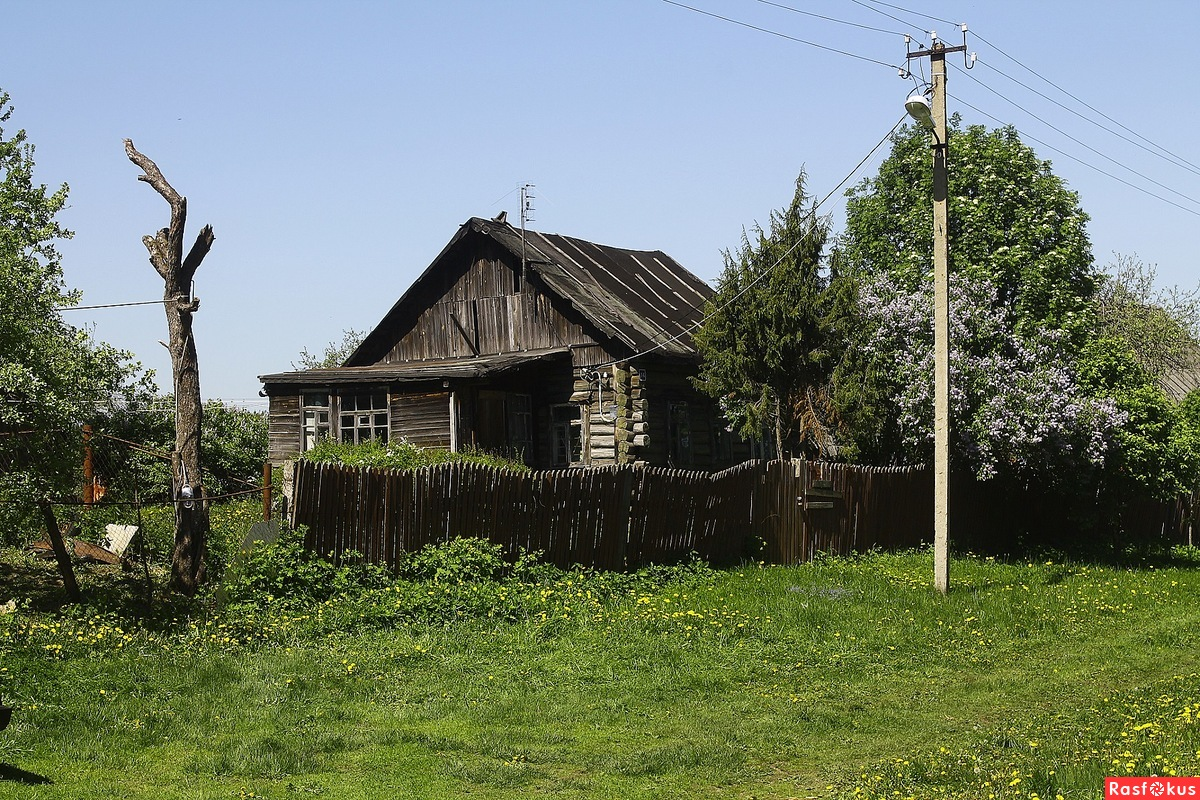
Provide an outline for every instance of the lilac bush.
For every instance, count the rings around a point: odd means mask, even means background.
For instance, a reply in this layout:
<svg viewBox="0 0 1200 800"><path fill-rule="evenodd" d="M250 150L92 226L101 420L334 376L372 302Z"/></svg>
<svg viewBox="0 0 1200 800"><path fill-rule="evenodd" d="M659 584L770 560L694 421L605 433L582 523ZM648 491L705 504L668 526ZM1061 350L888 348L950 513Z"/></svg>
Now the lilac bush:
<svg viewBox="0 0 1200 800"><path fill-rule="evenodd" d="M983 480L1000 474L1054 479L1060 470L1102 465L1114 432L1126 419L1111 400L1090 397L1080 385L1064 332L1043 326L1025 325L1017 334L994 285L984 277L953 274L950 281L950 396L953 457ZM933 445L933 315L932 286L926 282L916 289L904 288L885 273L866 280L858 295L859 312L872 334L861 345L865 357L892 382L893 421L907 458L927 461Z"/></svg>

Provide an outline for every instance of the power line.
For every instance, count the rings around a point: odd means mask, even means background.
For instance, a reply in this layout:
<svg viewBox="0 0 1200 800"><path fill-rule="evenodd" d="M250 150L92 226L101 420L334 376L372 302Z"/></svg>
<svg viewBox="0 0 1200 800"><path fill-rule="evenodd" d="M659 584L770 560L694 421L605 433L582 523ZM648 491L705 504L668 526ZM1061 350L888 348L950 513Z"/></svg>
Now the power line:
<svg viewBox="0 0 1200 800"><path fill-rule="evenodd" d="M912 24L886 13L874 6L883 6L938 22L956 26L961 23L936 17L889 3L881 2L881 0L866 0L873 5L869 5L861 0L850 0L860 6L907 25Z"/></svg>
<svg viewBox="0 0 1200 800"><path fill-rule="evenodd" d="M1001 125L1010 127L1023 137L1033 141L1054 152L1115 180L1142 193L1166 203L1190 214L1200 217L1200 212L1182 205L1113 174L1105 170L1055 147L1027 133L956 96L950 95L954 100Z"/></svg>
<svg viewBox="0 0 1200 800"><path fill-rule="evenodd" d="M770 0L757 0L759 3L795 13L827 21L871 31L900 36L906 35L906 31L898 31L880 28L854 22L799 9Z"/></svg>
<svg viewBox="0 0 1200 800"><path fill-rule="evenodd" d="M1012 100L968 73L966 75L981 86L1020 110L1044 125L1098 156L1150 183L1190 202L1200 205L1200 201L1145 175L1083 142L1042 118L1024 108Z"/></svg>
<svg viewBox="0 0 1200 800"><path fill-rule="evenodd" d="M52 310L59 311L89 310L149 305L157 305L172 302L176 302L176 299L165 300L143 301L92 305L64 307L59 307Z"/></svg>
<svg viewBox="0 0 1200 800"><path fill-rule="evenodd" d="M894 69L900 71L901 67L861 55L820 44L788 35L784 33L755 25L707 11L673 0L661 0L665 3L736 25L823 50L859 60Z"/></svg>
<svg viewBox="0 0 1200 800"><path fill-rule="evenodd" d="M1167 155L1195 169L1200 169L1200 167L1155 143L1143 135L1129 128L1120 122L1094 107L1039 73L1027 66L1019 60L974 31L975 38L977 38L1020 67L1089 110L1124 130L1130 134L1150 144Z"/></svg>
<svg viewBox="0 0 1200 800"><path fill-rule="evenodd" d="M1054 99L985 61L981 59L980 63L991 70L1062 109L1142 150L1175 166L1183 168L1195 174L1200 176L1200 168L1180 157L1151 142L1153 149L1132 138L1128 137L1117 131L1110 128ZM1066 94L1085 106L1087 105L1068 93ZM1145 141L1150 141L1131 131L1134 136L1138 136ZM980 81L973 76L968 76L975 80ZM1121 124L1113 121L1117 125Z"/></svg>

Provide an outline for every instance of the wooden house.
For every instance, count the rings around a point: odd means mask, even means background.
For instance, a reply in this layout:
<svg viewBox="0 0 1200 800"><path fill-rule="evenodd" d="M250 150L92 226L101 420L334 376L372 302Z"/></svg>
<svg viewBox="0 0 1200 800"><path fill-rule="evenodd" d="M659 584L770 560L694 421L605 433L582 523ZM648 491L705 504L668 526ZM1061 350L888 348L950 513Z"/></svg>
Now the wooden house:
<svg viewBox="0 0 1200 800"><path fill-rule="evenodd" d="M276 373L259 376L270 399L270 459L277 462L296 456L325 435L349 442L404 439L422 446L458 450L471 447L518 456L536 468L629 463L708 469L734 464L749 456L749 447L730 433L714 402L691 387L700 360L689 335L713 289L661 251L636 251L595 244L575 238L515 229L501 217L493 220L470 218L341 367Z"/></svg>

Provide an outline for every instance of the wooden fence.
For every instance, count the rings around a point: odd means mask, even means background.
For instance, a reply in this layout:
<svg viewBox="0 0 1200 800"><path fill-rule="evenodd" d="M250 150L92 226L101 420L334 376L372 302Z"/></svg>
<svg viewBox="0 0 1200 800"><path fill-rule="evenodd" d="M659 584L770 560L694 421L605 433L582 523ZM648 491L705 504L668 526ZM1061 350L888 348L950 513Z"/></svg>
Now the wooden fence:
<svg viewBox="0 0 1200 800"><path fill-rule="evenodd" d="M306 547L334 558L349 550L363 554L371 562L395 565L400 554L465 535L486 538L510 551L544 551L546 559L562 567L579 564L600 569L622 569L681 560L694 553L713 563L731 563L750 556L779 564L806 561L817 551L845 554L858 550L912 546L929 537L932 526L932 486L927 470L793 462L751 462L717 473L628 466L521 473L472 464L447 464L411 471L379 470L299 461L295 467L291 523L306 527ZM814 480L827 480L842 497L831 509L805 509L803 496Z"/></svg>
<svg viewBox="0 0 1200 800"><path fill-rule="evenodd" d="M694 553L711 563L726 564L749 558L784 564L808 561L818 552L844 555L873 548L900 549L933 540L933 473L925 468L861 466L810 462L751 462L717 473L626 466L521 473L473 464L447 464L410 471L378 470L298 461L295 466L291 524L306 527L306 547L335 559L348 550L362 553L369 561L395 566L401 554L464 535L485 538L514 553L519 549L544 552L546 560L563 567L579 564L600 569L618 570L678 561ZM1055 536L1077 524L1077 510L1028 489L1018 491L956 475L951 484L951 521L955 547L1000 553L1026 540L1054 544ZM1149 500L1129 501L1119 528L1132 540L1183 543L1190 541L1190 500L1167 503ZM830 508L818 508L806 499L817 480L836 496Z"/></svg>

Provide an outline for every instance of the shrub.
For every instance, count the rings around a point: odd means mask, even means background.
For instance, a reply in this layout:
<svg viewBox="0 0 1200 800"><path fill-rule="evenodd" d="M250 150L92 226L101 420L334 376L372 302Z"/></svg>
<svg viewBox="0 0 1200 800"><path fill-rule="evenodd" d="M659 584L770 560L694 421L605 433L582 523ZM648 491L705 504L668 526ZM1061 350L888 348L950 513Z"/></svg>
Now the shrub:
<svg viewBox="0 0 1200 800"><path fill-rule="evenodd" d="M522 549L514 563L506 560L503 547L480 538L462 537L440 544L428 545L407 557L398 571L400 577L413 581L426 581L438 584L458 584L497 581L512 577L526 580L538 574L539 553L527 553Z"/></svg>
<svg viewBox="0 0 1200 800"><path fill-rule="evenodd" d="M303 548L302 532L289 531L274 543L256 543L247 551L239 552L226 569L219 591L222 600L236 604L259 604L277 601L286 605L303 605L386 585L391 578L385 567L364 563L360 555L349 552L343 554L343 562L339 566Z"/></svg>
<svg viewBox="0 0 1200 800"><path fill-rule="evenodd" d="M320 441L313 447L304 453L303 458L316 463L337 463L345 465L394 469L413 469L445 463L475 463L500 468L528 471L528 467L518 460L511 459L476 449L459 452L451 452L447 450L423 448L401 439L385 444L375 441L359 444L348 444L326 438Z"/></svg>

